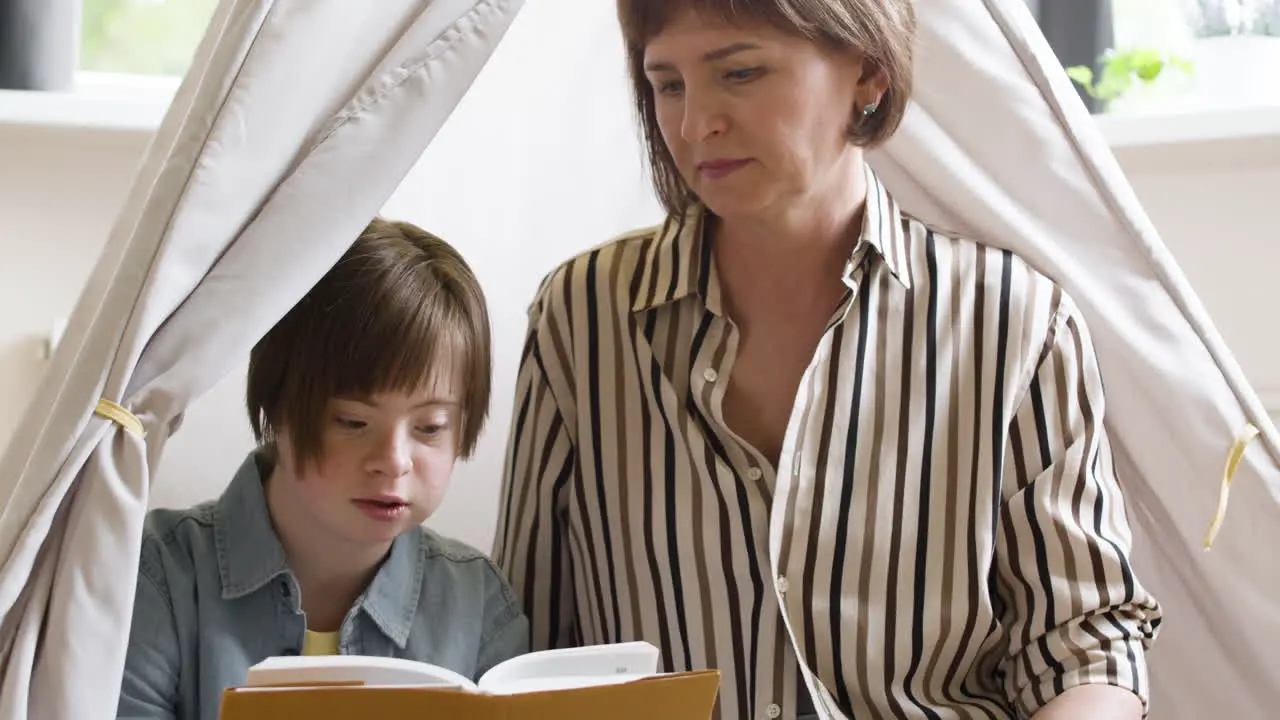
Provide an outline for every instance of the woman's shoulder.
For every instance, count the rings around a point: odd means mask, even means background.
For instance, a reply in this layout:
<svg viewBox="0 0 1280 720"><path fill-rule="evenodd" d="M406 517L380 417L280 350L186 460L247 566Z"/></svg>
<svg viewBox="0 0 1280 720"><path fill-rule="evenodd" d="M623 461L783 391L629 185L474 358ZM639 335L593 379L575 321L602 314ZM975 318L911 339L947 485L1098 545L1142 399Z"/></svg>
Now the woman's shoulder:
<svg viewBox="0 0 1280 720"><path fill-rule="evenodd" d="M1020 303L1044 295L1056 297L1061 301L1069 300L1062 286L1053 278L1038 269L1035 263L1016 249L977 238L927 222L915 216L903 213L903 224L909 238L908 245L918 272L933 266L933 271L975 291L997 291L1007 302Z"/></svg>
<svg viewBox="0 0 1280 720"><path fill-rule="evenodd" d="M652 248L660 241L667 223L638 227L616 234L604 241L574 254L558 263L543 277L531 306L531 313L566 311L574 298L592 297L594 301L630 303L632 281L653 258Z"/></svg>
<svg viewBox="0 0 1280 720"><path fill-rule="evenodd" d="M1061 338L1060 328L1069 322L1086 329L1086 322L1070 293L1055 279L1037 268L1035 260L1020 253L1012 246L998 245L935 226L904 214L903 219L907 233L912 275L918 278L928 276L928 282L919 284L913 292L927 293L943 308L961 307L972 320L958 328L955 332L980 333L986 328L985 342L1002 342L1010 365L1022 365L1025 371L1009 377L1026 379L1037 368L1051 345Z"/></svg>

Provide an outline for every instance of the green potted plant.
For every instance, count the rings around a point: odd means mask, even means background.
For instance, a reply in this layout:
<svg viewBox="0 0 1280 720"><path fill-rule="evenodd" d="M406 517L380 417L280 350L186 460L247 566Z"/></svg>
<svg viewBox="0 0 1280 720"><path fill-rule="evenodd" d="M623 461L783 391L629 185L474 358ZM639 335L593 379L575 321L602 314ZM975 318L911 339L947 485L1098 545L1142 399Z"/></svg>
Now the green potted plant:
<svg viewBox="0 0 1280 720"><path fill-rule="evenodd" d="M1086 66L1074 66L1066 68L1067 75L1077 83L1092 97L1104 102L1108 110L1112 110L1118 102L1138 89L1151 85L1171 67L1188 75L1193 73L1192 64L1185 59L1150 48L1109 49L1100 59L1101 71L1095 76L1093 69Z"/></svg>

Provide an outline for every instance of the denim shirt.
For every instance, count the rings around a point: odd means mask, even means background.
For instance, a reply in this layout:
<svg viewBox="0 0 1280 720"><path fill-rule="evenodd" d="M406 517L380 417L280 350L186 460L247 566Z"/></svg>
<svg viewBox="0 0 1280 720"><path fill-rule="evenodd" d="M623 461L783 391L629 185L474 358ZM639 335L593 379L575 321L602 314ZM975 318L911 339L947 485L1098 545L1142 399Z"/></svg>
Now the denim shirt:
<svg viewBox="0 0 1280 720"><path fill-rule="evenodd" d="M254 452L242 465L221 498L186 510L152 510L145 523L135 606L117 717L217 720L223 689L244 684L250 666L270 656L301 653L306 627L298 586L269 518L263 484L270 466L264 457ZM485 554L420 527L399 536L375 576L341 624L339 652L405 658L437 664L474 679L499 662L528 651L528 624L510 588Z"/></svg>

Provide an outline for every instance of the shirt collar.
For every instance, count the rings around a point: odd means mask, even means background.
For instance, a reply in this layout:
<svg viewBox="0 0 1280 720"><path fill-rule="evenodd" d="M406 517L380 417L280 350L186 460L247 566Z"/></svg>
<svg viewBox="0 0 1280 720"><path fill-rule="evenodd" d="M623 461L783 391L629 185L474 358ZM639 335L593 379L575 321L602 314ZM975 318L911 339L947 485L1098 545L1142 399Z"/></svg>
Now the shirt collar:
<svg viewBox="0 0 1280 720"><path fill-rule="evenodd" d="M895 200L870 166L864 166L867 191L861 236L842 274L848 283L857 267L855 260L864 246L871 249L891 275L901 283L905 289L911 289L912 283L909 268L909 235L903 214Z"/></svg>
<svg viewBox="0 0 1280 720"><path fill-rule="evenodd" d="M262 588L275 578L291 575L285 553L270 519L263 482L270 473L271 462L261 450L249 454L218 501L214 529L223 598L230 599L246 596ZM402 533L393 543L390 552L356 605L368 615L385 635L401 648L405 646L417 609L426 562L422 531Z"/></svg>
<svg viewBox="0 0 1280 720"><path fill-rule="evenodd" d="M712 295L712 285L715 281L710 252L710 243L706 242L703 231L706 212L702 204L693 204L681 214L671 214L657 231L656 239L642 266L641 278L635 287L632 308L633 312L647 310L680 300L696 291L705 299Z"/></svg>
<svg viewBox="0 0 1280 720"><path fill-rule="evenodd" d="M645 263L633 297L632 311L639 312L677 301L696 291L713 312L718 312L719 293L711 256L711 248L704 235L706 207L695 203L682 213L670 215L656 233L656 241ZM889 273L908 290L912 280L907 272L908 233L904 227L903 216L896 202L869 166L865 166L867 193L861 236L841 273L845 282L850 284L854 272L871 250Z"/></svg>

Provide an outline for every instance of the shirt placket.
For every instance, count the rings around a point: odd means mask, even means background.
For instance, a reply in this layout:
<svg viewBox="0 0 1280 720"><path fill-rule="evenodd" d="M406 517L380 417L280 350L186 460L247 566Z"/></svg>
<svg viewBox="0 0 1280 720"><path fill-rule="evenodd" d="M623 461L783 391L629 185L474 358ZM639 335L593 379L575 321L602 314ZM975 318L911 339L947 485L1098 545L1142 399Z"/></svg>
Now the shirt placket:
<svg viewBox="0 0 1280 720"><path fill-rule="evenodd" d="M725 449L725 459L736 477L746 478L754 500L768 508L773 499L774 472L769 461L728 427L723 415L723 400L737 351L737 331L730 320L707 309L713 316L705 347L701 349L691 368L690 389L701 399L699 403L710 419L708 426ZM765 720L774 720L783 716L786 686L785 681L783 687L774 687L772 693L754 699L758 711L751 717ZM752 671L772 676L779 659L775 657L757 657ZM780 611L770 595L763 597L762 617L775 616ZM767 546L754 548L762 558L768 555ZM756 538L748 538L747 542L756 543ZM785 642L785 638L779 636L778 642Z"/></svg>
<svg viewBox="0 0 1280 720"><path fill-rule="evenodd" d="M791 532L790 511L774 500L778 497L786 498L791 485L781 482L788 475L792 483L801 480L802 447L799 443L808 414L800 406L800 398L806 396L820 352L815 352L815 359L806 370L799 387L787 433L797 431L797 443L790 457L780 457L777 470L759 451L732 432L723 420L722 403L737 351L736 329L728 318L715 311L719 304L717 280L713 276L710 286L709 306L702 311L713 314L711 333L691 368L690 388L700 398L713 421L709 424L727 450L727 459L736 475L747 478L758 495L770 510L769 533L771 538L765 549L773 584L773 595L765 597L764 613L779 613L784 627L778 651L785 654L785 643L790 642L793 658L800 658L800 650L786 613L787 596L792 584L784 572L779 571L778 559L773 551L772 537L775 525L782 521L787 533ZM795 718L794 693L804 692L805 677L797 677L797 665L804 665L802 661L786 663L782 687L773 687L773 697L756 697L756 717L765 720ZM845 320L857 296L865 248L857 248L845 269L844 278L849 291L827 325L820 345L828 342L833 330ZM771 672L784 658L758 658L757 672ZM821 712L826 706L819 700L813 704Z"/></svg>
<svg viewBox="0 0 1280 720"><path fill-rule="evenodd" d="M815 467L816 458L805 458L807 429L810 422L821 421L802 400L810 395L815 374L826 372L826 360L831 354L829 344L835 329L845 322L859 298L858 293L864 271L865 250L857 249L846 268L845 282L849 290L829 322L812 360L806 369L798 388L783 452L779 459L779 472L774 488L776 501L771 506L769 556L773 574L775 595L788 640L799 663L801 677L797 678L796 693L809 692L814 699L813 705L821 716L829 718L844 717L827 700L830 696L825 687L819 688L820 681L807 666L795 630L792 626L788 609L802 600L793 593L796 585L789 576L789 549L794 539L794 513L789 501L792 495L804 490L806 479L811 493L814 479L804 469ZM812 608L798 608L801 614L810 612ZM836 606L831 613L838 615L840 609ZM820 502L822 498L812 497L811 502ZM794 709L787 717L794 718Z"/></svg>

